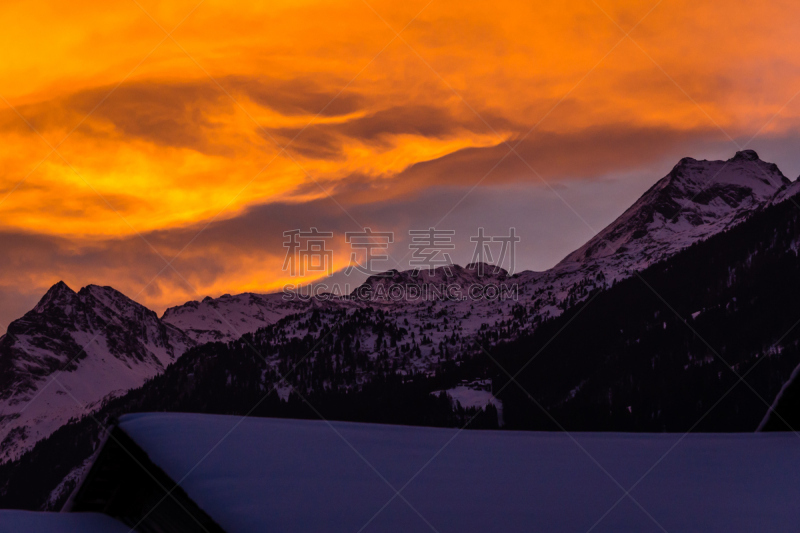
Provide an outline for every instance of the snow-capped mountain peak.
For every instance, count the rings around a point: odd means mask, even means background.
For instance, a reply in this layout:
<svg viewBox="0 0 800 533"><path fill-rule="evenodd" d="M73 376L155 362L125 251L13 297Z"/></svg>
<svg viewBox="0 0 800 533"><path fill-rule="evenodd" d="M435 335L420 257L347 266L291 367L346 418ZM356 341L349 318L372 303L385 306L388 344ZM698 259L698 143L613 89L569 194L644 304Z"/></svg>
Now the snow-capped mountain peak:
<svg viewBox="0 0 800 533"><path fill-rule="evenodd" d="M47 308L56 307L65 308L78 296L64 281L59 281L50 288L43 296L32 310L38 313L43 313Z"/></svg>
<svg viewBox="0 0 800 533"><path fill-rule="evenodd" d="M742 189L743 194L749 189L749 194L762 201L772 197L780 188L790 183L774 163L762 161L754 150L744 150L738 152L731 158L726 161L695 160L691 158L683 158L668 176L670 183L680 190L696 194L695 201L702 202L714 199L716 193L727 187Z"/></svg>
<svg viewBox="0 0 800 533"><path fill-rule="evenodd" d="M94 405L110 395L123 393L157 374L195 343L180 330L159 320L155 313L112 288L89 285L76 293L62 281L51 287L32 310L10 324L6 334L0 338L0 461L16 455L53 431L70 418L84 414L86 406Z"/></svg>
<svg viewBox="0 0 800 533"><path fill-rule="evenodd" d="M774 164L762 161L754 150L743 150L727 161L710 161L683 157L670 173L655 184L636 202L618 218L583 246L566 257L558 266L613 258L613 262L631 269L642 268L729 227L769 204L774 197L791 183Z"/></svg>

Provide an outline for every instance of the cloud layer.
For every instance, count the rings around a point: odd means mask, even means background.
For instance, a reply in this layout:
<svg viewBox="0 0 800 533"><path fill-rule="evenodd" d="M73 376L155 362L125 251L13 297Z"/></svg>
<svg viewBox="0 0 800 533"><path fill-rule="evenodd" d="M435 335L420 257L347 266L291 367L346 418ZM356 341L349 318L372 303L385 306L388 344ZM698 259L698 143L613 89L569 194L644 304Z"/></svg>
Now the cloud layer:
<svg viewBox="0 0 800 533"><path fill-rule="evenodd" d="M409 228L451 224L467 234L480 224L526 227L531 245L521 257L525 267L544 268L590 237L587 227L608 222L681 156L725 157L757 135L753 147L776 146L781 167L792 173L798 128L800 77L799 34L784 21L797 19L800 6L787 2L692 2L686 1L541 3L429 2L273 2L261 7L246 3L192 0L184 2L70 2L7 2L0 6L0 42L9 53L0 68L0 239L9 259L0 273L0 328L58 278L77 286L92 282L111 283L156 309L202 294L273 289L282 284L282 231L314 225L340 234L367 224L405 234ZM346 264L350 250L336 250L338 264Z"/></svg>

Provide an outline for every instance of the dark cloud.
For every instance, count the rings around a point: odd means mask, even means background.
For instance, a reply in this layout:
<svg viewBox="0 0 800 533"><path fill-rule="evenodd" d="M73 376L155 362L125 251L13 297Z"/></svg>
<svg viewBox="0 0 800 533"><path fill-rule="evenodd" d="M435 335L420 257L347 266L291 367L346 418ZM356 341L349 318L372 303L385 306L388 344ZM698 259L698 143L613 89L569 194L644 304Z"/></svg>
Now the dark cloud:
<svg viewBox="0 0 800 533"><path fill-rule="evenodd" d="M328 79L325 84L310 78L299 78L287 80L266 78L238 77L228 77L222 80L223 85L237 92L245 94L258 104L272 109L284 115L320 115L326 117L345 115L358 111L364 107L366 100L363 96L351 91L343 90L332 90L325 87L346 87L346 80Z"/></svg>
<svg viewBox="0 0 800 533"><path fill-rule="evenodd" d="M215 86L209 82L172 84L162 83L140 83L123 85L118 88L103 102L103 98L110 92L108 88L97 89L74 95L65 104L85 116L102 101L93 113L95 119L111 121L118 133L126 137L146 140L162 146L188 147L206 153L223 153L231 156L232 151L223 144L213 142L211 133L216 127L210 117L228 112L230 107L227 97ZM89 121L85 127L89 129L94 121ZM96 135L102 132L95 129L92 133Z"/></svg>
<svg viewBox="0 0 800 533"><path fill-rule="evenodd" d="M443 139L456 136L464 132L486 135L496 135L500 141L499 131L522 131L523 125L513 124L504 118L489 111L482 112L480 117L466 107L458 107L458 113L444 106L416 105L400 105L368 112L363 116L338 123L315 123L303 128L271 128L268 135L278 139L284 144L291 141L291 150L296 151L307 157L334 160L341 157L341 151L346 141L352 139L379 149L389 149L394 135L410 135L434 139Z"/></svg>
<svg viewBox="0 0 800 533"><path fill-rule="evenodd" d="M594 127L568 134L537 131L521 140L512 138L508 142L487 148L468 148L429 162L418 163L402 175L401 179L421 183L461 184L466 180L475 183L491 171L485 184L516 182L541 182L528 165L545 179L584 178L641 168L677 148L687 150L701 139L715 138L714 131L700 131L684 132L663 128L641 128L620 124L601 127ZM503 158L510 151L510 147L515 147L515 153ZM491 170L502 159L500 165Z"/></svg>
<svg viewBox="0 0 800 533"><path fill-rule="evenodd" d="M279 80L262 77L225 77L217 80L222 88L212 79L185 82L149 81L123 83L120 87L106 86L78 92L61 99L20 106L19 110L32 127L46 135L49 130L56 128L68 130L78 124L91 112L91 117L80 126L81 130L95 138L104 138L111 134L127 138L144 140L162 146L189 148L207 154L235 156L237 139L222 136L219 130L225 115L230 115L237 111L237 105L228 94L241 103L248 98L258 104L288 116L304 114L308 115L335 116L360 110L365 101L363 97L352 92L338 92L323 89L319 82L308 79ZM29 132L29 128L12 109L0 111L0 129L6 131ZM113 124L113 132L109 132L104 123ZM343 82L330 85L337 87L344 86ZM53 144L61 139L52 139Z"/></svg>
<svg viewBox="0 0 800 533"><path fill-rule="evenodd" d="M18 110L35 129L46 136L51 129L69 130L91 114L80 126L80 131L95 139L104 139L113 136L146 141L161 146L188 148L202 153L232 157L239 151L251 148L243 130L238 138L221 130L238 107L228 94L241 104L249 100L287 116L305 115L326 118L356 113L362 115L331 123L319 119L305 127L260 129L260 125L248 124L247 128L257 130L267 145L292 143L292 151L306 157L336 161L342 158L342 146L351 138L376 147L388 147L391 136L406 134L438 139L455 136L465 131L482 134L492 134L492 128L501 131L522 131L524 126L513 123L490 109L482 110L480 118L467 107L436 100L443 95L427 95L438 104L411 104L403 102L387 107L383 95L362 95L351 89L340 92L323 87L343 87L345 82L327 80L327 84L309 79L280 80L263 77L232 77L217 79L222 88L211 79L188 82L147 81L126 83L116 88L108 86L78 92L62 99L21 106ZM0 113L0 130L30 131L24 122L11 109ZM61 139L51 139L54 144Z"/></svg>
<svg viewBox="0 0 800 533"><path fill-rule="evenodd" d="M347 180L326 180L319 176L314 183L305 183L298 192L317 195L321 186L343 203L363 203L372 201L378 196L402 197L414 195L434 185L456 187L479 184L481 188L516 183L557 186L561 180L595 178L610 174L644 170L671 154L678 160L685 155L702 156L704 150L721 142L722 134L716 130L683 132L665 128L638 128L620 124L607 127L590 128L570 134L536 131L519 141L523 136L485 148L466 148L433 160L415 164L395 176L382 180L377 180L370 176L350 175Z"/></svg>

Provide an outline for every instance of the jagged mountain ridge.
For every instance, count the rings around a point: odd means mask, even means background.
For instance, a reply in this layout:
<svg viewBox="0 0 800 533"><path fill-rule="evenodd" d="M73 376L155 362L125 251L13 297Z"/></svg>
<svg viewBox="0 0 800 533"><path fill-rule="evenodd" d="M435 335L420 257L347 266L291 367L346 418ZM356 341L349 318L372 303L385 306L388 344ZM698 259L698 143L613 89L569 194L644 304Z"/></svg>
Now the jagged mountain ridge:
<svg viewBox="0 0 800 533"><path fill-rule="evenodd" d="M754 212L770 204L772 199L791 184L775 164L761 161L755 151L745 149L726 161L700 161L685 157L663 178L655 184L618 218L584 245L560 262L559 266L571 263L584 263L614 256L627 261L631 268L640 268L641 261L656 262L675 252L737 223Z"/></svg>
<svg viewBox="0 0 800 533"><path fill-rule="evenodd" d="M683 158L673 169L612 223L550 270L542 272L525 271L509 277L503 269L496 272L492 265L484 269L485 276L478 278L476 265L445 269L439 266L434 273L392 270L379 276L372 276L350 296L363 297L363 289L368 285L371 295L388 294L392 285L406 286L423 283L467 285L515 282L528 300L540 299L539 305L532 303L534 315L541 312L554 317L565 300L581 298L572 288L579 287L582 293L587 286L601 286L626 277L687 247L735 225L766 206L785 200L799 186L786 178L775 164L762 161L754 150L742 150L726 161L711 161ZM195 331L197 340L231 340L239 334L253 331L268 320L287 316L286 301L280 294L260 295L247 293L237 296L226 295L171 308L164 315L164 320L184 329ZM302 306L294 300L290 312L302 311ZM226 323L237 326L235 333ZM373 302L387 299L372 297Z"/></svg>
<svg viewBox="0 0 800 533"><path fill-rule="evenodd" d="M225 342L237 339L244 334L273 323L285 316L303 310L307 305L301 301L287 301L281 293L267 294L245 293L233 296L226 294L218 298L205 297L201 302L189 301L182 305L168 308L160 320L181 330L197 343L216 342Z"/></svg>
<svg viewBox="0 0 800 533"><path fill-rule="evenodd" d="M0 459L9 459L48 434L72 417L84 414L84 406L95 404L110 395L123 393L157 374L196 343L179 329L161 321L155 313L110 287L86 286L77 293L60 281L48 291L31 311L9 325L7 332L0 340Z"/></svg>
<svg viewBox="0 0 800 533"><path fill-rule="evenodd" d="M318 308L351 310L368 306L382 308L394 322L425 333L425 345L401 355L401 372L430 372L441 362L443 343L453 352L466 349L478 334L493 343L508 337L512 320L515 335L535 328L542 321L559 315L595 289L605 287L706 238L734 226L765 207L783 200L798 186L787 179L774 164L761 161L754 151L740 151L729 161L700 161L685 157L615 221L549 271L541 272L524 271L514 275L489 267L479 276L477 265L441 267L432 273L393 272L370 278L348 298L286 300L283 294L245 294L193 301L168 309L161 318L110 288L89 285L76 294L62 283L51 288L34 310L8 328L9 334L0 339L0 400L0 441L14 435L0 446L0 460L13 455L62 423L67 413L80 413L74 400L65 401L54 384L25 411L37 414L34 431L24 429L30 416L15 416L46 382L45 378L63 367L90 340L90 349L65 368L61 379L83 392L82 401L93 406L109 395L136 386L156 374L190 346L215 341L229 342L284 318L283 335L296 338L308 333L309 316ZM371 289L370 294L390 294L393 285L408 286L421 283L457 286L465 290L469 285L509 284L518 287L517 299L440 300L363 298L358 290ZM361 344L376 347L370 358L382 355L376 335L366 335ZM48 414L52 409L64 411L52 419ZM104 379L109 370L114 367L113 379Z"/></svg>

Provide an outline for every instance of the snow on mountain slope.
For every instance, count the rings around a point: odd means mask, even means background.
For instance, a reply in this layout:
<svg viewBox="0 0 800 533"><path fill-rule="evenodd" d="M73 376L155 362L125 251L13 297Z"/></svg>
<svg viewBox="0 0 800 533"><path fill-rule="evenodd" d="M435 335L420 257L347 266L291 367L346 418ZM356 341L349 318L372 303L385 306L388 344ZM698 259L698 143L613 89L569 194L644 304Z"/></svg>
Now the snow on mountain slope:
<svg viewBox="0 0 800 533"><path fill-rule="evenodd" d="M15 457L73 417L80 416L106 398L139 386L147 379L157 374L195 343L178 329L159 320L156 314L110 287L88 286L75 293L62 281L50 288L34 309L9 325L7 333L0 340L0 461Z"/></svg>
<svg viewBox="0 0 800 533"><path fill-rule="evenodd" d="M667 176L661 179L617 219L584 245L566 257L555 269L575 262L585 264L593 260L611 260L627 269L639 269L645 267L739 222L755 211L768 205L776 194L791 183L774 164L761 161L753 150L745 150L726 161L698 161L691 158L683 158Z"/></svg>
<svg viewBox="0 0 800 533"><path fill-rule="evenodd" d="M582 299L593 287L600 287L631 275L673 255L699 241L704 240L743 221L755 212L789 197L788 192L797 186L785 177L775 164L762 161L753 150L743 150L727 161L712 161L684 158L663 178L658 181L619 217L582 246L567 256L553 268L536 276L527 286L533 300L533 314L543 313L545 317L560 314L564 307ZM542 304L541 298L550 298L546 306ZM526 277L527 273L520 273L521 279Z"/></svg>
<svg viewBox="0 0 800 533"><path fill-rule="evenodd" d="M782 202L800 193L800 176L795 181L786 186L776 194L773 198L770 203L774 205Z"/></svg>
<svg viewBox="0 0 800 533"><path fill-rule="evenodd" d="M726 161L700 161L684 158L624 213L583 246L569 255L552 269L544 272L525 271L509 277L504 270L494 275L492 267L485 268L487 275L479 277L473 264L465 268L454 266L449 274L440 268L432 276L422 271L417 278L410 272L391 272L389 276L370 278L359 290L368 285L371 291L390 295L392 285L406 285L414 283L454 284L463 288L472 285L517 285L517 298L513 300L484 298L467 302L456 299L444 299L435 314L406 307L407 302L394 303L396 313L413 326L420 321L437 323L437 328L447 332L447 318L459 317L459 334L467 338L476 336L480 332L495 332L490 338L502 338L512 327L522 330L534 327L537 321L559 315L568 307L585 298L596 288L601 288L669 257L698 241L706 239L741 222L757 211L788 196L785 192L795 187L774 164L762 161L754 151L745 149Z"/></svg>
<svg viewBox="0 0 800 533"><path fill-rule="evenodd" d="M287 301L282 293L264 294L244 293L233 296L227 294L217 298L206 297L201 302L193 301L166 310L161 319L165 323L180 329L190 338L199 344L216 341L225 342L237 339L244 334L273 323L287 315L304 310L309 305L305 302L298 300Z"/></svg>

